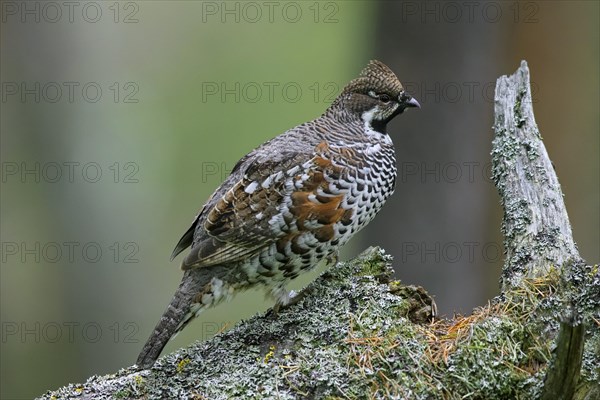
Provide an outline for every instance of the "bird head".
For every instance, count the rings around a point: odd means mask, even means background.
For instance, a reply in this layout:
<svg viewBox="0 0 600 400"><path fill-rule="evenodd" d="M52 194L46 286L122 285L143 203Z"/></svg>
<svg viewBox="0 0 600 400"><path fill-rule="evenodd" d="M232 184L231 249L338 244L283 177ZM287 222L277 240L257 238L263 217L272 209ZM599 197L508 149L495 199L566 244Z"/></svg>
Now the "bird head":
<svg viewBox="0 0 600 400"><path fill-rule="evenodd" d="M381 132L385 131L385 127L388 122L408 108L415 107L420 108L419 102L406 92L399 80L389 67L377 60L371 60L361 72L359 77L353 80L345 86L328 111L341 110L355 118L359 118L374 129Z"/></svg>

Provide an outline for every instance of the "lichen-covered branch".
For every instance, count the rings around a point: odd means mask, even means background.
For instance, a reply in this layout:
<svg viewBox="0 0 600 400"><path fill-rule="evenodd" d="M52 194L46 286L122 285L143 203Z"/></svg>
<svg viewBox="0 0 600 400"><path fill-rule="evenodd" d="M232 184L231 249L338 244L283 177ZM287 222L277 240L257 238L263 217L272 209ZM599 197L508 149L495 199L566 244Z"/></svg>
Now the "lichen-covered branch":
<svg viewBox="0 0 600 400"><path fill-rule="evenodd" d="M520 67L512 76L502 76L497 81L495 96L495 136L492 153L493 161L493 178L501 197L504 213L502 228L506 253L502 282L504 289L509 285L518 286L523 277L538 277L547 274L551 266L562 267L569 260L579 261L579 254L575 245L559 182L544 145L534 117L528 65L523 60Z"/></svg>
<svg viewBox="0 0 600 400"><path fill-rule="evenodd" d="M502 294L485 306L477 309L470 315L438 320L431 318L436 305L423 289L392 280L392 260L383 250L373 247L354 260L336 264L309 286L307 295L298 302L275 315L271 312L260 314L203 343L197 343L161 358L151 370L139 370L134 366L105 377L93 377L83 384L74 384L43 395L44 399L83 398L111 399L116 398L154 399L164 398L228 399L233 398L302 399L408 398L413 399L526 399L555 398L595 399L600 397L600 275L598 266L587 265L577 254L559 185L533 117L527 65L523 62L516 74L497 80L495 136L493 147L494 177L505 209L503 227L507 257L502 277Z"/></svg>

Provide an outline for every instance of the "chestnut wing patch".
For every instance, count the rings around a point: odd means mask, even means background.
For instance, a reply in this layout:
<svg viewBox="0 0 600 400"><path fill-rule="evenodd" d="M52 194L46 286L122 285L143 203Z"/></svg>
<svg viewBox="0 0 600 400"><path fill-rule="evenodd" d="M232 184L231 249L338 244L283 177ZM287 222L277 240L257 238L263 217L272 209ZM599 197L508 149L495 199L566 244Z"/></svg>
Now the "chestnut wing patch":
<svg viewBox="0 0 600 400"><path fill-rule="evenodd" d="M246 168L244 176L211 207L204 210L206 217L203 226L206 235L192 247L191 251L182 262L182 268L186 269L231 263L247 258L276 239L270 229L268 222L272 215L277 213L283 198L289 191L285 186L285 182L294 168L310 161L312 154L287 152L278 155L281 161L259 159Z"/></svg>
<svg viewBox="0 0 600 400"><path fill-rule="evenodd" d="M274 242L279 250L292 245L296 250L300 250L299 237L305 232L311 231L317 240L323 242L332 240L334 233L334 223L351 218L352 212L341 207L345 193L332 193L328 180L339 178L344 173L343 168L332 164L329 147L324 141L315 148L314 154L290 153L281 161L256 162L246 169L244 177L239 181L210 209L204 211L208 213L204 225L207 237L192 248L192 252L183 261L182 268L186 269L237 262L256 254Z"/></svg>

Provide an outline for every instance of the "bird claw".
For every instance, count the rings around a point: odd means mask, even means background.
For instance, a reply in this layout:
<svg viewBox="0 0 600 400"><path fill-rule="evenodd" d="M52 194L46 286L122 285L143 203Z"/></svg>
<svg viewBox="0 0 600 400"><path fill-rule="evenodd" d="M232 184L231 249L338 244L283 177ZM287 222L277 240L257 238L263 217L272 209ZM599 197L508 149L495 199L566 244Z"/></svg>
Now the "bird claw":
<svg viewBox="0 0 600 400"><path fill-rule="evenodd" d="M287 292L283 299L282 298L278 298L276 303L272 309L274 316L277 316L281 310L283 310L300 302L308 293L310 289L306 288L298 292L292 290Z"/></svg>
<svg viewBox="0 0 600 400"><path fill-rule="evenodd" d="M339 261L339 252L340 251L336 250L330 254L329 255L325 260L328 265L334 265L338 263Z"/></svg>

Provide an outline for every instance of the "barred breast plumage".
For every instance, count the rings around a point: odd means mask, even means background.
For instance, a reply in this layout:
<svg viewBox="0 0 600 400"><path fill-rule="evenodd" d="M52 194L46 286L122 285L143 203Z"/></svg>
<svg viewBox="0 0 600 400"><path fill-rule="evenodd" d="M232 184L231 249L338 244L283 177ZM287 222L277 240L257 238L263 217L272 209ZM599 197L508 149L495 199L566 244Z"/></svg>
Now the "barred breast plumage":
<svg viewBox="0 0 600 400"><path fill-rule="evenodd" d="M168 340L202 310L231 297L237 292L257 285L264 286L278 304L286 304L290 299L284 285L304 271L313 268L321 260L331 256L357 232L370 222L394 190L396 171L394 146L386 131L386 123L409 107L419 107L418 102L406 93L392 71L381 62L371 61L358 78L350 82L321 117L298 126L265 143L241 159L234 168L231 174L209 199L175 248L172 258L191 245L191 251L182 262L184 277L173 299L138 358L137 364L145 368L152 365Z"/></svg>

